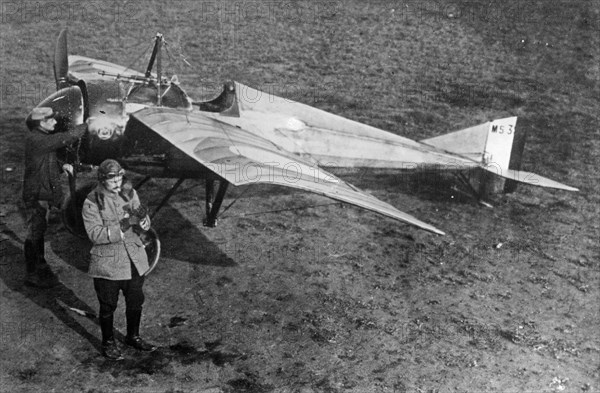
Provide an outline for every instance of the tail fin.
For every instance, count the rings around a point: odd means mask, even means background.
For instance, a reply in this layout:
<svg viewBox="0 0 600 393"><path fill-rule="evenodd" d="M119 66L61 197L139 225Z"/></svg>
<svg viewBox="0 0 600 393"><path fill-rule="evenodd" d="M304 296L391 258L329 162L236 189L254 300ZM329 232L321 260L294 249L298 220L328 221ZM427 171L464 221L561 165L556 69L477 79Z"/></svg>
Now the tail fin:
<svg viewBox="0 0 600 393"><path fill-rule="evenodd" d="M524 137L519 137L515 140L516 123L517 117L498 119L465 129L422 141L421 142L473 159L481 164L481 168L503 178L517 182L572 191L579 191L577 189L529 172L520 171L520 162L524 144ZM517 146L512 146L515 141ZM509 169L510 166L517 169Z"/></svg>
<svg viewBox="0 0 600 393"><path fill-rule="evenodd" d="M483 152L482 163L486 166L492 166L501 170L507 170L509 167L517 117L511 117L509 118L499 119L489 122L489 126L487 131L486 140Z"/></svg>
<svg viewBox="0 0 600 393"><path fill-rule="evenodd" d="M488 122L464 129L421 141L421 142L471 159L482 164L496 163L494 165L500 169L508 168L510 160L513 140L515 131L516 117L509 117L511 118L500 119Z"/></svg>
<svg viewBox="0 0 600 393"><path fill-rule="evenodd" d="M495 174L503 178L518 182L544 187L561 189L571 191L579 191L578 189L555 181L530 172L509 169L509 164L511 164L511 155L515 133L516 117L495 120L490 124L483 156L483 168L487 171ZM523 153L517 152L519 156ZM520 161L518 167L520 167Z"/></svg>

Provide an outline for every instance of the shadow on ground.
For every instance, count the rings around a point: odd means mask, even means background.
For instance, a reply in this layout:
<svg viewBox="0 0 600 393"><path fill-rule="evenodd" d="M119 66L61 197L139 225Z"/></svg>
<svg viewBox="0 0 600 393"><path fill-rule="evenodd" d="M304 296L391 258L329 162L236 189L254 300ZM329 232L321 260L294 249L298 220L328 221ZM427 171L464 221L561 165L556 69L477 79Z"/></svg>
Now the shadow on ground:
<svg viewBox="0 0 600 393"><path fill-rule="evenodd" d="M72 307L82 311L97 324L95 313L92 308L78 297L71 289L60 282L54 287L47 289L34 288L24 285L25 272L22 248L17 247L15 243L23 245L21 239L2 222L2 262L0 268L0 277L11 291L19 293L37 305L51 312L58 320L88 341L95 347L100 349L101 341L78 322L73 311L67 308Z"/></svg>
<svg viewBox="0 0 600 393"><path fill-rule="evenodd" d="M175 259L199 265L226 267L236 266L236 262L221 250L218 244L210 240L190 221L179 213L179 211L170 206L165 206L159 212L153 220L153 226L159 235L162 247L162 255ZM190 212L190 214L203 214L199 211Z"/></svg>

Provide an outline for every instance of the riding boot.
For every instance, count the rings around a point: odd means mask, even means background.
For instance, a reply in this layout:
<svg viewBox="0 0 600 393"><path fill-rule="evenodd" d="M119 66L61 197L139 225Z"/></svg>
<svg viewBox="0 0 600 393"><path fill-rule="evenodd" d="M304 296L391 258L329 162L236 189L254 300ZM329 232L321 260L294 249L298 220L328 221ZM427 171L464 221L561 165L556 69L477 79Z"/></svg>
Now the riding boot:
<svg viewBox="0 0 600 393"><path fill-rule="evenodd" d="M33 243L30 239L26 239L24 245L24 256L27 276L28 275L35 273L37 260L37 256L34 247Z"/></svg>
<svg viewBox="0 0 600 393"><path fill-rule="evenodd" d="M102 334L102 354L107 358L113 360L122 360L123 357L118 347L114 338L113 323L114 316L111 314L108 316L100 316L99 318L100 326Z"/></svg>
<svg viewBox="0 0 600 393"><path fill-rule="evenodd" d="M139 336L139 327L141 322L141 318L142 310L126 310L127 332L127 337L132 337Z"/></svg>
<svg viewBox="0 0 600 393"><path fill-rule="evenodd" d="M138 310L126 310L127 330L127 336L125 342L128 345L138 350L143 351L150 352L156 350L156 346L149 343L142 339L139 335L139 330L141 319L142 309Z"/></svg>
<svg viewBox="0 0 600 393"><path fill-rule="evenodd" d="M47 261L45 259L45 245L44 236L42 236L36 240L36 249L38 261L38 266L45 265L47 265Z"/></svg>
<svg viewBox="0 0 600 393"><path fill-rule="evenodd" d="M102 342L104 343L111 340L114 340L114 333L113 328L114 314L111 314L107 316L100 315L99 318L100 326L102 334Z"/></svg>

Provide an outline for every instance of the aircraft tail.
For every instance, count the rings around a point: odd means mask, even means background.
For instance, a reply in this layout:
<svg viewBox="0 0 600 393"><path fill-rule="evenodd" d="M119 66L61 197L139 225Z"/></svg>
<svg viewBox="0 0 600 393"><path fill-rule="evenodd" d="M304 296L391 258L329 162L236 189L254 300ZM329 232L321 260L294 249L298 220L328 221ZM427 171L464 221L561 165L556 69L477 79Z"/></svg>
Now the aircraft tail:
<svg viewBox="0 0 600 393"><path fill-rule="evenodd" d="M516 121L517 117L509 117L511 118L500 119L488 122L464 129L421 141L421 142L471 159L476 162L487 165L494 165L494 167L501 169L508 169L511 158L511 154L515 131Z"/></svg>
<svg viewBox="0 0 600 393"><path fill-rule="evenodd" d="M422 141L421 142L470 158L479 163L482 169L509 180L505 186L505 192L515 191L515 182L573 191L579 190L530 172L520 171L521 161L525 139L524 133L516 133L516 126L517 116L508 118L498 119L465 129Z"/></svg>
<svg viewBox="0 0 600 393"><path fill-rule="evenodd" d="M520 146L517 150L513 152L515 136L516 117L513 117L491 121L483 154L482 168L496 175L514 182L524 183L543 187L561 189L571 191L579 191L578 189L555 181L530 172L520 171L520 163L524 145L524 138L520 138L519 142ZM516 169L509 169L509 166L513 166Z"/></svg>

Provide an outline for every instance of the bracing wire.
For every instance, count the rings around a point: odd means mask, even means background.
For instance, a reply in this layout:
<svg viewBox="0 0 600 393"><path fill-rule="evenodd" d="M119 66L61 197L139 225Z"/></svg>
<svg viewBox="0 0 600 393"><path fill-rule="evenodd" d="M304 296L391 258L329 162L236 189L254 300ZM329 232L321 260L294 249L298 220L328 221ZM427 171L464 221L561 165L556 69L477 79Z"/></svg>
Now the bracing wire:
<svg viewBox="0 0 600 393"><path fill-rule="evenodd" d="M233 201L227 207L223 209L219 215L220 216L222 215L234 205L241 197L245 195L249 188L250 187L246 187Z"/></svg>
<svg viewBox="0 0 600 393"><path fill-rule="evenodd" d="M180 50L178 56L174 54L172 54L169 48L169 44L165 39L164 43L164 47L166 52L169 57L169 58L173 63L177 63L178 57L180 58L180 59L183 63L191 68L193 68L193 67L181 52Z"/></svg>
<svg viewBox="0 0 600 393"><path fill-rule="evenodd" d="M139 55L131 62L126 66L125 65L125 70L129 70L136 71L132 68L135 63L136 63L145 55L149 52L153 45L153 43L151 40L145 50L141 51ZM146 39L140 41L133 46L137 47L142 43L146 41Z"/></svg>

